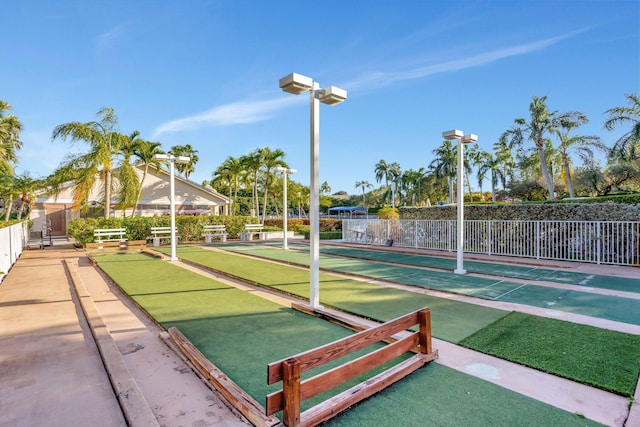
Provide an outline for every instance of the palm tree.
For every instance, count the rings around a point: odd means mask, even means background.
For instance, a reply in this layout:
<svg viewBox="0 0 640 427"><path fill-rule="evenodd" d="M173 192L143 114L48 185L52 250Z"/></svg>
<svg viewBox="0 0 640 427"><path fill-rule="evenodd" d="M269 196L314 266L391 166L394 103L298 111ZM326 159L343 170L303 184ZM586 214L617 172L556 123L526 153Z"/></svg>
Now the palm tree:
<svg viewBox="0 0 640 427"><path fill-rule="evenodd" d="M166 154L160 148L161 144L158 142L153 142L140 139L137 146L134 154L144 168L142 177L139 184L136 200L136 203L132 215L138 210L138 205L141 197L143 186L149 170L149 166L153 166L157 172L160 168L161 162L153 158L157 154Z"/></svg>
<svg viewBox="0 0 640 427"><path fill-rule="evenodd" d="M27 171L26 173L20 176L14 177L13 182L13 186L14 192L20 195L20 203L17 214L17 218L18 220L22 219L22 213L25 212L25 208L29 207L33 204L35 197L35 192L40 189L44 188L45 184L45 181L41 179L33 179Z"/></svg>
<svg viewBox="0 0 640 427"><path fill-rule="evenodd" d="M6 177L7 184L6 188L5 211L5 220L10 219L11 208L15 193L11 184L13 180L14 170L14 166L18 159L16 153L22 146L22 142L20 139L20 132L24 128L16 115L5 113L13 108L6 101L0 100L0 174Z"/></svg>
<svg viewBox="0 0 640 427"><path fill-rule="evenodd" d="M129 135L120 135L119 150L120 157L117 168L117 173L120 184L117 196L117 207L124 211L126 208L133 207L131 216L133 216L137 202L138 191L140 187L140 183L134 167L132 163L132 159L137 151L141 140L139 137L140 131L135 131Z"/></svg>
<svg viewBox="0 0 640 427"><path fill-rule="evenodd" d="M479 165L478 174L479 184L482 193L482 182L489 171L492 177L490 177L492 202L496 202L496 189L499 178L502 182L504 188L505 180L505 176L501 168L502 164L502 160L499 156L495 156L483 150Z"/></svg>
<svg viewBox="0 0 640 427"><path fill-rule="evenodd" d="M587 136L579 135L569 136L570 132L574 129L588 122L587 116L578 112L575 116L568 120L561 121L558 128L554 130L559 142L558 153L561 159L563 174L566 180L567 189L571 198L575 197L571 173L571 164L570 153L575 152L583 161L587 161L593 158L593 151L590 147L595 147L603 151L608 149L600 142L600 138L596 136Z"/></svg>
<svg viewBox="0 0 640 427"><path fill-rule="evenodd" d="M543 178L546 184L550 199L554 198L554 186L553 177L549 171L545 151L546 133L553 132L554 126L554 122L557 116L557 112L549 110L546 104L547 96L540 97L534 96L529 106L530 117L528 122L525 118L518 118L514 120L514 126L509 130L504 135L511 138L511 145L521 146L524 140L528 139L533 142L539 158L540 170Z"/></svg>
<svg viewBox="0 0 640 427"><path fill-rule="evenodd" d="M0 167L5 168L9 162L15 164L17 160L16 150L22 149L22 142L20 139L20 132L24 129L18 117L12 114L7 114L5 113L13 108L5 101L0 100Z"/></svg>
<svg viewBox="0 0 640 427"><path fill-rule="evenodd" d="M364 180L363 181L359 181L355 183L355 188L360 188L362 192L363 200L363 207L366 207L365 191L368 189L372 188L372 186L368 181Z"/></svg>
<svg viewBox="0 0 640 427"><path fill-rule="evenodd" d="M331 192L331 188L327 181L325 181L320 185L319 190L319 192L321 195L330 193Z"/></svg>
<svg viewBox="0 0 640 427"><path fill-rule="evenodd" d="M436 156L430 164L430 169L431 167L438 178L447 178L449 186L449 203L453 203L453 183L457 173L457 146L456 148L450 140L444 140L441 146L432 151L435 156Z"/></svg>
<svg viewBox="0 0 640 427"><path fill-rule="evenodd" d="M260 170L261 164L261 153L259 148L249 154L240 158L244 168L248 175L250 175L253 179L251 183L252 189L252 208L257 216L260 217L259 203L257 195L258 187L258 174Z"/></svg>
<svg viewBox="0 0 640 427"><path fill-rule="evenodd" d="M617 107L607 110L605 113L609 115L608 119L605 121L604 126L607 130L613 130L619 125L623 125L630 124L631 130L627 132L620 138L616 142L612 150L613 155L622 159L637 159L640 154L640 98L637 94L633 93L629 95L625 95L629 104L624 107Z"/></svg>
<svg viewBox="0 0 640 427"><path fill-rule="evenodd" d="M118 119L113 109L105 106L97 114L99 120L84 123L76 122L65 123L56 127L52 134L52 140L60 138L64 140L70 138L74 141L82 141L88 144L89 152L67 156L63 164L53 173L58 176L58 181L70 179L74 182L73 199L73 207L77 209L85 205L98 175L103 181L104 197L103 201L105 218L110 217L110 210L113 164L114 157L119 151L119 143L121 139L117 131Z"/></svg>
<svg viewBox="0 0 640 427"><path fill-rule="evenodd" d="M271 150L268 146L264 148L259 149L261 164L261 168L263 172L264 180L264 197L262 217L262 221L263 225L266 216L266 212L268 192L271 179L271 175L274 168L278 166L289 167L283 159L286 153L280 149Z"/></svg>
<svg viewBox="0 0 640 427"><path fill-rule="evenodd" d="M177 171L183 175L187 180L190 174L195 171L195 166L199 159L197 155L198 151L193 148L190 144L184 146L180 145L172 146L170 150L169 149L169 154L176 156L184 156L189 157L189 162L185 163L175 163L175 167Z"/></svg>
<svg viewBox="0 0 640 427"><path fill-rule="evenodd" d="M244 166L241 159L230 156L223 162L223 164L218 167L214 173L214 180L223 180L227 182L229 187L229 196L233 198L234 209L231 212L232 216L238 208L238 194L239 182L244 171Z"/></svg>
<svg viewBox="0 0 640 427"><path fill-rule="evenodd" d="M550 200L554 198L554 183L553 176L549 169L549 165L547 161L547 153L553 151L553 147L551 141L546 135L549 133L553 134L558 127L564 122L576 121L580 117L581 113L572 111L563 113L549 110L546 104L547 96L539 97L534 96L529 106L530 117L528 122L523 118L515 119L513 128L505 132L504 136L511 138L511 146L521 146L525 138L531 140L534 144L537 154L539 162L540 172L546 185Z"/></svg>
<svg viewBox="0 0 640 427"><path fill-rule="evenodd" d="M495 154L496 169L497 168L501 171L497 176L502 178L503 190L506 186L507 179L513 181L515 162L512 151L512 147L507 140L507 135L503 134L493 145L493 149Z"/></svg>

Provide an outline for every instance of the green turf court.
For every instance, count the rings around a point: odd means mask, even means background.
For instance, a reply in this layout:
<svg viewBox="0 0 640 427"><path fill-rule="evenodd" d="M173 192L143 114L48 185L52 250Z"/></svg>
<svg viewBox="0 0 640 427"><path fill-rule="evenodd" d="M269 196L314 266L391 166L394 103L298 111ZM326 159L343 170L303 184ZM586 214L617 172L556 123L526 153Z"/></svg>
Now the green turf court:
<svg viewBox="0 0 640 427"><path fill-rule="evenodd" d="M458 338L458 342L469 335L461 336L473 329L475 334L492 333L507 313L501 311L495 322L488 322L493 312L486 312L487 308L433 297L428 297L410 292L378 286L328 275L321 275L320 292L321 303L368 318L385 321L405 314L398 311L412 302L421 302L406 312L428 305L432 311L433 336L446 339ZM557 320L553 332L544 328L531 328L541 317L518 313L527 320L518 325L521 333L530 332L549 339L549 344L543 348L524 352L520 359L512 359L510 354L490 353L499 357L535 368L542 368L535 360L548 352L552 355L559 351L565 352L566 356L592 364L609 372L625 367L621 372L626 381L623 385L613 376L586 375L566 365L552 363L544 366L544 371L627 396L627 384L636 384L640 362L640 337L631 336L637 345L623 355L611 354L609 350L617 344L626 342L629 335L617 332L607 333L608 340L593 339L576 346L572 345L575 335L589 336L601 329ZM296 295L308 297L308 271L286 265L242 257L231 254L194 247L185 247L178 250L181 258L258 284ZM515 335L503 335L503 339L516 337ZM563 341L562 345L553 339ZM391 312L395 314L379 315ZM447 322L446 326L438 323Z"/></svg>
<svg viewBox="0 0 640 427"><path fill-rule="evenodd" d="M321 256L320 264L323 269L404 284L500 301L511 302L563 311L631 324L640 325L640 299L627 298L554 288L532 284L526 284L491 278L455 275L449 272L429 271L404 264L394 265L363 259L328 256ZM306 266L310 265L308 252L294 251L284 251L270 246L233 244L220 246L221 249ZM389 253L390 259L399 254ZM388 254L379 252L380 257ZM599 276L604 280L605 276Z"/></svg>
<svg viewBox="0 0 640 427"><path fill-rule="evenodd" d="M256 296L159 260L140 254L101 256L97 260L101 268L146 311L165 327L176 326L206 355L260 403L273 388L266 386L266 364L273 361L336 339L350 333L345 329L325 321L288 309ZM432 363L390 388L352 408L326 425L370 426L425 425L455 426L522 426L539 425L594 426L598 424L462 373Z"/></svg>
<svg viewBox="0 0 640 427"><path fill-rule="evenodd" d="M386 287L324 273L320 273L321 304L364 317L384 322L426 306L430 307L432 314L433 336L455 343L485 326L506 315L508 312L461 302ZM259 285L275 289L285 293L309 299L309 271L302 269L256 259L251 260L229 253L212 251L198 247L180 247L177 254L180 258ZM163 248L160 250L168 253L169 249ZM277 252L284 252L279 250L264 248Z"/></svg>

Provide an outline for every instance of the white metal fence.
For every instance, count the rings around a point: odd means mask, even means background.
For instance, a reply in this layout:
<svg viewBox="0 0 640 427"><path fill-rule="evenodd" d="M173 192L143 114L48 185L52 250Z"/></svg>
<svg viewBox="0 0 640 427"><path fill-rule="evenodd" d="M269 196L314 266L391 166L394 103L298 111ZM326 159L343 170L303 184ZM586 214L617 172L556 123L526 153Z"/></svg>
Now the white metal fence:
<svg viewBox="0 0 640 427"><path fill-rule="evenodd" d="M625 221L525 221L472 220L464 222L465 243L463 251L468 252L500 255L621 265L640 265L640 222ZM395 246L453 251L457 250L457 233L456 220L350 220L343 220L343 238L345 242L379 245L391 244Z"/></svg>
<svg viewBox="0 0 640 427"><path fill-rule="evenodd" d="M18 259L28 242L28 233L29 231L27 221L25 221L6 227L0 228L0 283L4 278L9 270Z"/></svg>

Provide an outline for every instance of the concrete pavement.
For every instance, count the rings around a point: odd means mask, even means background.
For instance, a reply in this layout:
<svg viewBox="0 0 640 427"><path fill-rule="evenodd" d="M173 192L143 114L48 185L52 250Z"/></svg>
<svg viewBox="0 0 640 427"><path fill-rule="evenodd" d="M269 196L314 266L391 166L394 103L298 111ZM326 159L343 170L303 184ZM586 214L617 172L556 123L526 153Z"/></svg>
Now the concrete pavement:
<svg viewBox="0 0 640 427"><path fill-rule="evenodd" d="M147 426L151 425L174 426L245 426L250 425L226 406L217 394L210 390L188 366L160 340L160 329L116 290L88 260L82 251L55 245L51 248L25 251L0 285L0 425L21 426L45 425L50 426Z"/></svg>

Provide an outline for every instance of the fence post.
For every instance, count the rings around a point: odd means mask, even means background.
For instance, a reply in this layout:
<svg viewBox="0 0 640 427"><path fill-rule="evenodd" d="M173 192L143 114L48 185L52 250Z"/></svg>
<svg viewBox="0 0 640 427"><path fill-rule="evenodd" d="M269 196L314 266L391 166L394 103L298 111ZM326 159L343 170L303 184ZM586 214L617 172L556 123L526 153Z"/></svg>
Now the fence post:
<svg viewBox="0 0 640 427"><path fill-rule="evenodd" d="M536 231L535 232L536 236L535 237L535 243L536 259L540 259L540 248L541 244L540 237L541 239L540 232L540 222L536 220L535 227Z"/></svg>
<svg viewBox="0 0 640 427"><path fill-rule="evenodd" d="M431 328L430 309L425 309L418 312L419 332L419 336L420 352L424 354L428 354L432 352L432 341Z"/></svg>
<svg viewBox="0 0 640 427"><path fill-rule="evenodd" d="M282 371L283 377L282 381L283 385L283 398L284 402L283 417L283 423L289 427L298 426L300 423L300 364L298 360L293 357L282 362Z"/></svg>
<svg viewBox="0 0 640 427"><path fill-rule="evenodd" d="M596 225L596 239L597 243L596 248L596 260L597 264L601 264L601 253L603 246L603 239L600 237L602 236L601 231L601 226L604 224L601 222L597 222Z"/></svg>

